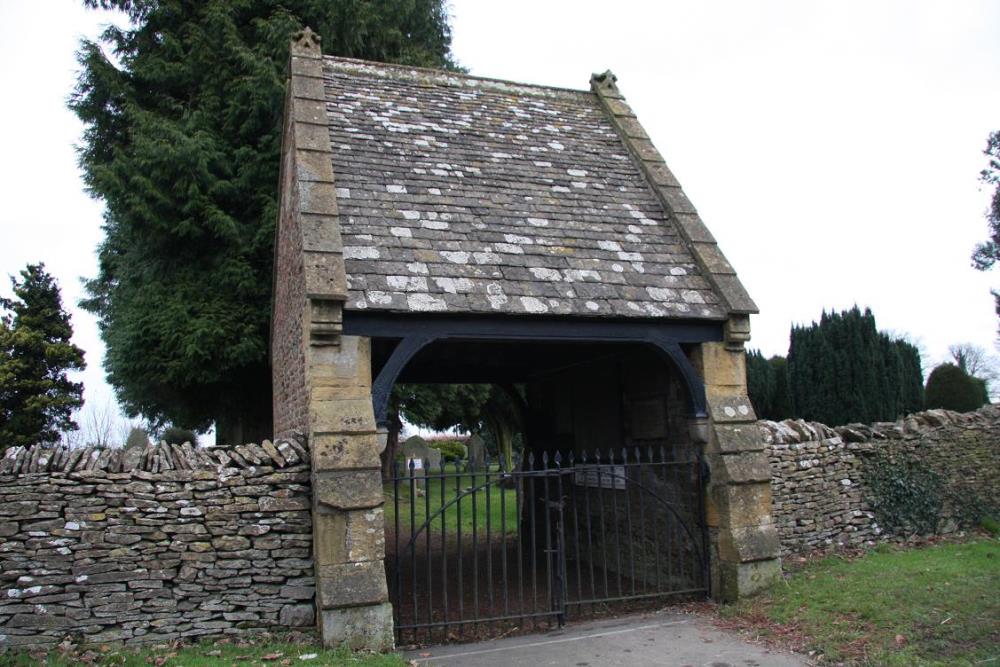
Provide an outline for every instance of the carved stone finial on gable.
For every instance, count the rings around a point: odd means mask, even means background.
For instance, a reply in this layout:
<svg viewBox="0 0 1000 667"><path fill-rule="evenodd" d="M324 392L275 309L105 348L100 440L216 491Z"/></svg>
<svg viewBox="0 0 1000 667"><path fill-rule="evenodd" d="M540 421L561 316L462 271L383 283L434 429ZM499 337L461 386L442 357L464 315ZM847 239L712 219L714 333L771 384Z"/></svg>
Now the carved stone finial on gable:
<svg viewBox="0 0 1000 667"><path fill-rule="evenodd" d="M317 57L321 56L321 37L307 26L293 36L292 49L293 54Z"/></svg>
<svg viewBox="0 0 1000 667"><path fill-rule="evenodd" d="M593 73L590 80L591 88L596 91L600 89L605 92L612 93L617 95L619 92L616 84L617 78L609 69L602 73Z"/></svg>

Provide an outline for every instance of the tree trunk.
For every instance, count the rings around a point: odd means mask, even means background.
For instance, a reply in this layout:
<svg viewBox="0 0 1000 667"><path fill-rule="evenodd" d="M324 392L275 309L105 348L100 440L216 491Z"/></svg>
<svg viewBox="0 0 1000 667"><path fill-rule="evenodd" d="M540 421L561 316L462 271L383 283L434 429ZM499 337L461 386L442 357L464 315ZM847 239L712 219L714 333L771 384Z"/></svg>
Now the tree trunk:
<svg viewBox="0 0 1000 667"><path fill-rule="evenodd" d="M271 387L269 371L266 378L259 378L254 382L248 383L251 387L243 391L234 403L230 405L228 410L216 420L216 443L222 445L235 445L260 442L274 437Z"/></svg>

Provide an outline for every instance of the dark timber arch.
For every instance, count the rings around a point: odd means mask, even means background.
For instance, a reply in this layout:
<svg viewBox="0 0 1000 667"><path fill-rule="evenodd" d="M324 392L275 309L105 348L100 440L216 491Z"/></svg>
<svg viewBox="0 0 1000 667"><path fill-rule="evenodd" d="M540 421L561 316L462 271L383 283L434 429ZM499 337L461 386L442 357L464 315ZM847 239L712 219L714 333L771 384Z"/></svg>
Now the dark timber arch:
<svg viewBox="0 0 1000 667"><path fill-rule="evenodd" d="M704 383L682 349L680 344L722 341L722 323L672 323L667 325L638 322L604 322L582 323L578 321L481 318L444 318L350 313L344 323L344 334L400 339L398 344L373 380L372 397L376 421L380 425L386 424L389 396L393 386L408 362L418 353L433 342L446 340L640 343L652 346L662 358L679 371L687 390L690 417L702 419L708 416Z"/></svg>

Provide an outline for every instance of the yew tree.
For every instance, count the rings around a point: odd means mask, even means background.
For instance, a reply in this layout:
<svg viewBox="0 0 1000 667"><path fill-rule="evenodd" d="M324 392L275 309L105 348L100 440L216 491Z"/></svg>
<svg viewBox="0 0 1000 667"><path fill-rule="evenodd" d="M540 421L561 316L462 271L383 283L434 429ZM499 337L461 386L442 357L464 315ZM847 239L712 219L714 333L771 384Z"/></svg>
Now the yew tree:
<svg viewBox="0 0 1000 667"><path fill-rule="evenodd" d="M129 19L128 28L108 27L97 41L84 40L78 53L80 71L69 105L86 126L78 157L91 194L106 204L98 272L86 285L89 297L81 305L98 316L107 351L104 370L127 414L203 430L215 424L221 441L257 440L271 436L271 393L268 346L274 226L276 218L282 105L289 44L292 35L307 24L320 34L327 54L431 67L452 67L448 18L442 0L85 0L85 6L123 11Z"/></svg>

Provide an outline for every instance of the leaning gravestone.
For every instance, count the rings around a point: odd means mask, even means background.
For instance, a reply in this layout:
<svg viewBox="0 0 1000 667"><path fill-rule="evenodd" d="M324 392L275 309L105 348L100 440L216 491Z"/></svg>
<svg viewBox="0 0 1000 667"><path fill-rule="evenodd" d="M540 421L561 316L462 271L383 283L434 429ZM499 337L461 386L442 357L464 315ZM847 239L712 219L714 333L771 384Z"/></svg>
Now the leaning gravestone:
<svg viewBox="0 0 1000 667"><path fill-rule="evenodd" d="M485 469L485 444L482 438L477 434L473 434L468 440L466 444L467 450L467 460L466 471L481 471Z"/></svg>

